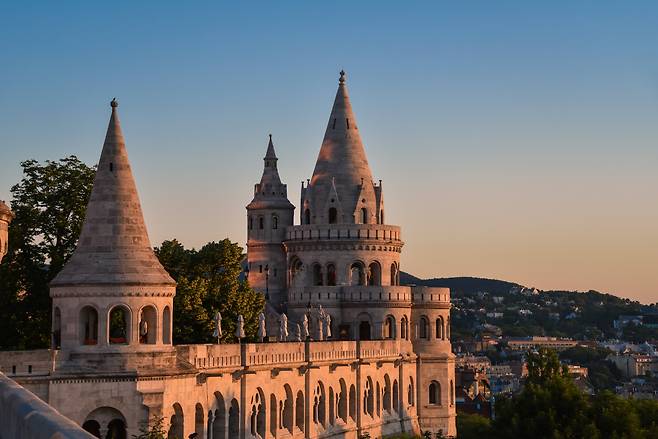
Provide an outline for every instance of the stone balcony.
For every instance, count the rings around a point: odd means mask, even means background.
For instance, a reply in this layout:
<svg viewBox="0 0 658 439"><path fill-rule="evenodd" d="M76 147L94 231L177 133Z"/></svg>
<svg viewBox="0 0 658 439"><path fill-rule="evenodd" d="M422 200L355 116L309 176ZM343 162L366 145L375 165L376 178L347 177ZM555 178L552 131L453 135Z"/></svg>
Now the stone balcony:
<svg viewBox="0 0 658 439"><path fill-rule="evenodd" d="M310 225L299 225L287 227L286 231L287 241L322 240L366 240L377 241L383 245L387 243L398 245L402 245L400 230L399 226L376 224L312 224Z"/></svg>

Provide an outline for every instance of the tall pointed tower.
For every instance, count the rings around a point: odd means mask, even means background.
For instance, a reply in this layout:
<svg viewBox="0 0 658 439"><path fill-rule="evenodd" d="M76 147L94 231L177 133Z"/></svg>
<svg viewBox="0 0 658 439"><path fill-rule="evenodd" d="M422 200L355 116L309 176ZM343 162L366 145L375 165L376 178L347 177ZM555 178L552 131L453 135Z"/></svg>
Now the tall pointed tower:
<svg viewBox="0 0 658 439"><path fill-rule="evenodd" d="M253 288L266 295L269 304L280 312L286 301L286 255L283 243L287 227L293 225L294 207L287 198L287 185L282 183L277 168L278 159L276 155L271 134L264 160L264 168L260 183L254 185L254 199L246 206L247 212L247 237L249 281Z"/></svg>
<svg viewBox="0 0 658 439"><path fill-rule="evenodd" d="M115 354L127 354L136 352L167 351L172 352L172 307L176 284L159 262L151 247L119 120L116 99L111 104L112 112L78 244L71 258L50 284L50 294L53 299L53 344L72 356L96 355L99 361L106 362Z"/></svg>

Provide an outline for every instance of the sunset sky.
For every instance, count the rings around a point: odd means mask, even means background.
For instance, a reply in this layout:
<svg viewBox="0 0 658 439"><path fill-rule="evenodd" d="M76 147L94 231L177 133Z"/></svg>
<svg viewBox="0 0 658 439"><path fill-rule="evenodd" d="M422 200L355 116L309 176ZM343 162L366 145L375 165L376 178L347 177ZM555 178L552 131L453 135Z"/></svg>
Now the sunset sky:
<svg viewBox="0 0 658 439"><path fill-rule="evenodd" d="M402 269L420 277L473 276L504 279L543 289L598 290L648 302L658 302L658 1L510 2L180 2L2 2L0 6L0 199L10 200L10 187L21 178L20 160L58 159L73 153L91 165L97 162L110 113L109 102L115 96L153 245L174 237L191 247L226 237L245 245L245 208L261 175L268 134L273 133L282 179L288 184L290 200L298 206L300 182L311 177L342 67L347 71L347 82L374 178L383 180L387 222L403 226Z"/></svg>

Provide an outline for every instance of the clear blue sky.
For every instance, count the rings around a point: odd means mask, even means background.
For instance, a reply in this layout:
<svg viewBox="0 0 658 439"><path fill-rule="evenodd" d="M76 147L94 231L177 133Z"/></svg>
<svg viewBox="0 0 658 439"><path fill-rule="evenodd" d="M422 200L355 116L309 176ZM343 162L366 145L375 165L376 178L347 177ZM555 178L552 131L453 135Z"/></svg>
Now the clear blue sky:
<svg viewBox="0 0 658 439"><path fill-rule="evenodd" d="M57 159L73 153L91 165L97 161L109 114L109 99L116 98L153 245L173 236L192 247L227 236L244 245L245 207L260 176L268 132L274 134L282 178L288 183L291 202L298 204L300 181L311 176L341 69L348 71L348 84L374 176L384 180L388 221L401 225L406 243L401 268L420 276L472 275L502 278L541 288L596 289L652 302L658 300L658 2L498 2L132 2L1 2L0 12L0 199L10 199L9 188L19 180L21 159Z"/></svg>

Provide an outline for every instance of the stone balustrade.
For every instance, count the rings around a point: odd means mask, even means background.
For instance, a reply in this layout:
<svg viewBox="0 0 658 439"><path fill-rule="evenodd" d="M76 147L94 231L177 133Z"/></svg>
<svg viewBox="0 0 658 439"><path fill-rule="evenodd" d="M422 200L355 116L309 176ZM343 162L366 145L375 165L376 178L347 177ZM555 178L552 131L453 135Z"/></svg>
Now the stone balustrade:
<svg viewBox="0 0 658 439"><path fill-rule="evenodd" d="M399 340L346 341L342 340L324 341L261 343L198 345L180 345L176 346L179 357L184 359L200 370L219 369L230 369L235 370L247 367L297 367L304 363L341 362L353 362L361 360L396 358L405 350Z"/></svg>
<svg viewBox="0 0 658 439"><path fill-rule="evenodd" d="M52 407L28 390L21 386L0 372L0 439L11 439L15 438L28 439L94 439L94 437L72 421L62 415Z"/></svg>
<svg viewBox="0 0 658 439"><path fill-rule="evenodd" d="M286 228L287 241L322 240L369 240L378 241L383 244L386 243L401 244L400 226L376 224L327 224L321 225L311 224L309 225L302 225L290 226Z"/></svg>
<svg viewBox="0 0 658 439"><path fill-rule="evenodd" d="M310 286L306 287L294 287L289 289L289 293L288 300L289 304L305 304L309 302L316 304L330 305L340 302L370 302L374 301L399 302L405 302L410 303L412 298L412 290L406 286L337 286Z"/></svg>
<svg viewBox="0 0 658 439"><path fill-rule="evenodd" d="M450 306L450 289L442 287L411 286L411 289L413 297L413 303L417 305L428 305L435 304L445 306Z"/></svg>

